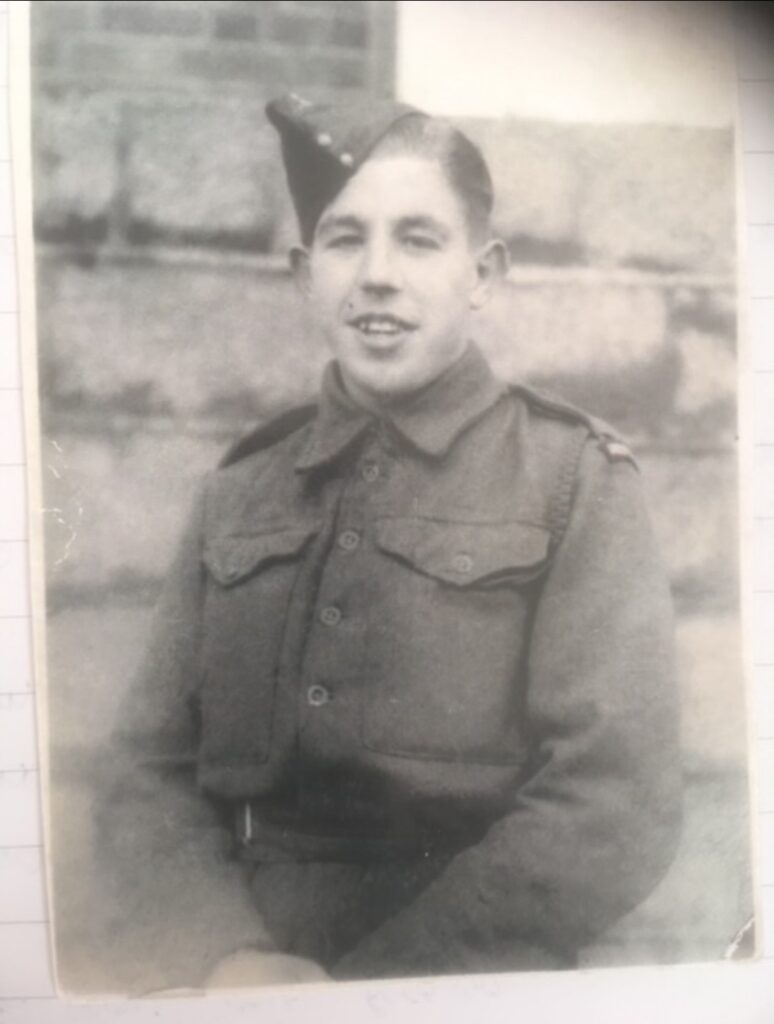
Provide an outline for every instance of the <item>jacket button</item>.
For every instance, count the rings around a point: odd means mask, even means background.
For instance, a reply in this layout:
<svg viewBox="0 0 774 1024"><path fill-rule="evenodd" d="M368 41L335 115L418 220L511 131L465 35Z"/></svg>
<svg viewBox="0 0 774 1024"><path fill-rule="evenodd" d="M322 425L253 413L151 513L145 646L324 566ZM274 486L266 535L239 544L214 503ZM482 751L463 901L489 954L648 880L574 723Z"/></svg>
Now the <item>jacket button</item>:
<svg viewBox="0 0 774 1024"><path fill-rule="evenodd" d="M240 570L238 562L235 560L230 560L225 564L223 574L225 579L228 581L233 581L238 577Z"/></svg>
<svg viewBox="0 0 774 1024"><path fill-rule="evenodd" d="M330 691L324 686L320 684L315 684L310 686L307 692L307 701L310 706L316 707L320 707L326 704L332 699Z"/></svg>
<svg viewBox="0 0 774 1024"><path fill-rule="evenodd" d="M339 608L332 606L324 607L320 614L320 620L324 625L333 627L339 624L342 618L342 614Z"/></svg>
<svg viewBox="0 0 774 1024"><path fill-rule="evenodd" d="M368 483L374 483L380 477L380 470L378 465L374 463L366 463L363 467L361 473L364 480Z"/></svg>
<svg viewBox="0 0 774 1024"><path fill-rule="evenodd" d="M338 542L340 548L349 552L354 551L358 546L360 542L360 536L355 530L345 530L339 535Z"/></svg>
<svg viewBox="0 0 774 1024"><path fill-rule="evenodd" d="M473 568L473 560L469 554L459 554L454 557L452 565L455 571L461 574L467 574L471 572Z"/></svg>

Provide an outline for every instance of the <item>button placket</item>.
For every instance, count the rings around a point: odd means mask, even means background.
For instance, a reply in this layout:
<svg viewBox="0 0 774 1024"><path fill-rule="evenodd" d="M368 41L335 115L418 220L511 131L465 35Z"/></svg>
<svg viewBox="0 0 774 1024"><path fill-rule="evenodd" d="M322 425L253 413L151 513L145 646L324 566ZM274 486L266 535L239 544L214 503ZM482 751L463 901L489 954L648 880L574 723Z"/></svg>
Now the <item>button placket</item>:
<svg viewBox="0 0 774 1024"><path fill-rule="evenodd" d="M379 420L372 423L368 431L364 445L360 453L356 470L356 476L370 488L378 483L382 485L388 481L391 474L391 462L394 455L394 439L392 435L392 429L386 421ZM355 487L362 495L362 489L358 489L356 480ZM362 499L368 501L367 496Z"/></svg>
<svg viewBox="0 0 774 1024"><path fill-rule="evenodd" d="M315 749L342 730L353 728L352 677L361 657L362 631L358 629L359 611L357 601L353 602L352 588L362 586L363 567L361 553L368 543L367 522L369 504L371 500L371 486L364 476L364 468L377 464L379 452L376 445L377 451L360 451L342 479L342 491L336 504L332 509L334 521L331 525L332 545L327 552L316 595L312 622L301 670L301 684L298 690L300 720L304 723L299 740L301 751Z"/></svg>

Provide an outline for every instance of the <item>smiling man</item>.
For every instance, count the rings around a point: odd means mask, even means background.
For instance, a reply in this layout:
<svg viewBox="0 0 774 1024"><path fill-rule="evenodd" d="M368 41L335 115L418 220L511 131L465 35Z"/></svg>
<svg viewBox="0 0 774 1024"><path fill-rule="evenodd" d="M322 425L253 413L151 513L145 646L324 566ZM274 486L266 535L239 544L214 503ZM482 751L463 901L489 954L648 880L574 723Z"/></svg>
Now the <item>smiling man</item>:
<svg viewBox="0 0 774 1024"><path fill-rule="evenodd" d="M406 396L432 382L454 364L469 346L469 312L484 303L495 271L502 268L505 259L502 243L481 237L483 225L472 223L459 196L452 190L441 162L386 148L379 159L368 160L329 205L318 224L310 250L294 250L294 267L339 365L339 371L347 391L358 403L376 407L380 401ZM407 139L406 128L397 138Z"/></svg>
<svg viewBox="0 0 774 1024"><path fill-rule="evenodd" d="M507 267L504 246L491 235L492 183L480 151L454 127L400 104L325 107L290 96L269 104L267 114L278 131L303 243L291 253L294 274L332 352L317 404L291 411L242 439L205 483L157 612L155 633L142 671L118 722L111 788L101 816L102 855L116 886L121 929L135 934L148 963L137 985L235 985L330 976L341 979L573 966L581 948L648 894L671 862L679 829L680 779L669 594L651 536L633 456L604 424L568 405L494 378L473 337L470 313L485 304Z"/></svg>

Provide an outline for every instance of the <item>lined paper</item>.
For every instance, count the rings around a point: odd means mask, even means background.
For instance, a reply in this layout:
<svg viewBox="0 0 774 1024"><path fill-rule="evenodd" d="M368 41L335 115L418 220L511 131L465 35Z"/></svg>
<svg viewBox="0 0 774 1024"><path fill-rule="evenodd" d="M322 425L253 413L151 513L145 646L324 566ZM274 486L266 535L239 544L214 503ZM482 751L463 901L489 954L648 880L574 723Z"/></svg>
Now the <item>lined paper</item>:
<svg viewBox="0 0 774 1024"><path fill-rule="evenodd" d="M511 978L500 983L472 978L435 987L422 982L388 986L375 995L369 986L336 987L320 992L267 993L261 1011L272 1022L315 1020L332 1013L342 1022L370 1019L428 1020L430 1013L441 1019L469 1020L473 1013L485 1013L488 1024L523 1014L533 1024L553 1022L572 1012L572 1020L635 1024L679 1022L753 1024L774 1020L774 78L771 55L765 53L761 38L740 38L739 77L744 186L746 191L747 309L754 381L752 457L755 480L750 523L756 544L748 595L751 620L758 796L759 884L764 936L761 961L754 964L716 965L654 970L577 972L573 975ZM74 1006L55 999L48 954L31 659L16 271L10 181L7 72L8 3L0 3L0 1013L3 1022L128 1021L231 1021L255 1019L255 1002L161 1001L138 1004Z"/></svg>
<svg viewBox="0 0 774 1024"><path fill-rule="evenodd" d="M756 301L749 303L748 310L750 339L752 352L753 369L759 374L774 371L774 298L760 298ZM774 191L774 177L770 179L769 187Z"/></svg>

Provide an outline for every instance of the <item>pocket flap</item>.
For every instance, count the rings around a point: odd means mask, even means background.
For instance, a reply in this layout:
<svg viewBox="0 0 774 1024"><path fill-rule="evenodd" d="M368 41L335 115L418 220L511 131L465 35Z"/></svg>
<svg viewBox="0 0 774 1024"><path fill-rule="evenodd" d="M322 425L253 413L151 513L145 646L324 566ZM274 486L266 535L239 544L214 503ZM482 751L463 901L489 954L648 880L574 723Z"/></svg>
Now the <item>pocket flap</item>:
<svg viewBox="0 0 774 1024"><path fill-rule="evenodd" d="M205 545L203 559L214 578L224 586L236 584L270 562L290 558L298 554L306 544L319 530L319 524L293 524L246 536L228 536L209 539Z"/></svg>
<svg viewBox="0 0 774 1024"><path fill-rule="evenodd" d="M409 563L422 572L459 586L487 583L492 585L512 579L524 581L536 577L547 563L550 535L548 529L522 522L452 522L412 517L383 517L376 523L376 538L379 549Z"/></svg>

